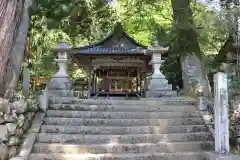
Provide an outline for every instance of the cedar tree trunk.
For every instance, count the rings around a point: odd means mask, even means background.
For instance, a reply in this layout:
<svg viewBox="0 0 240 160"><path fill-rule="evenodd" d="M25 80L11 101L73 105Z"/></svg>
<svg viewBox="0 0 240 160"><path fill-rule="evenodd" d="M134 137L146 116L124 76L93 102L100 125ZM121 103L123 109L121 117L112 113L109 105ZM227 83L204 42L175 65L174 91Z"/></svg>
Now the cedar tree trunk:
<svg viewBox="0 0 240 160"><path fill-rule="evenodd" d="M21 0L0 0L0 92L1 96L3 96L6 88L6 81L8 69L8 64L10 60L10 54L14 45L16 37L18 31L19 23L21 19L21 17L23 6L23 1Z"/></svg>

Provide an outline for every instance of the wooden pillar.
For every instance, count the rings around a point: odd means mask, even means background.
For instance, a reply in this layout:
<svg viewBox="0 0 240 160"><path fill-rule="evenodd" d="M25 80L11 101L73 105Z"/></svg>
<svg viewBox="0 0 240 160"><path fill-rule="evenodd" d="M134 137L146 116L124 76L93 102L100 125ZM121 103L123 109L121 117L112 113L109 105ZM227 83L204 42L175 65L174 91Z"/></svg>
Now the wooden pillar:
<svg viewBox="0 0 240 160"><path fill-rule="evenodd" d="M92 86L91 85L92 78L91 71L92 73L92 68L90 64L88 72L88 99L92 98L91 97Z"/></svg>
<svg viewBox="0 0 240 160"><path fill-rule="evenodd" d="M139 76L140 82L140 91L142 91L142 72L138 73L140 74L140 78Z"/></svg>
<svg viewBox="0 0 240 160"><path fill-rule="evenodd" d="M148 84L147 73L145 73L144 78L144 90L147 90L148 86Z"/></svg>
<svg viewBox="0 0 240 160"><path fill-rule="evenodd" d="M129 90L132 90L132 82L130 77L129 76L128 82L128 86Z"/></svg>
<svg viewBox="0 0 240 160"><path fill-rule="evenodd" d="M95 72L95 92L99 91L98 90L98 86L97 82L98 78Z"/></svg>
<svg viewBox="0 0 240 160"><path fill-rule="evenodd" d="M132 89L131 88L131 82L130 78L131 80L129 73L130 72L127 72L128 76L127 74L128 78L127 80L128 82L128 90Z"/></svg>
<svg viewBox="0 0 240 160"><path fill-rule="evenodd" d="M96 92L96 74L94 72L92 76L93 77L92 80L92 87L93 85L92 90L94 92Z"/></svg>
<svg viewBox="0 0 240 160"><path fill-rule="evenodd" d="M138 93L139 81L139 69L137 67L136 72L137 72L136 79L136 90Z"/></svg>

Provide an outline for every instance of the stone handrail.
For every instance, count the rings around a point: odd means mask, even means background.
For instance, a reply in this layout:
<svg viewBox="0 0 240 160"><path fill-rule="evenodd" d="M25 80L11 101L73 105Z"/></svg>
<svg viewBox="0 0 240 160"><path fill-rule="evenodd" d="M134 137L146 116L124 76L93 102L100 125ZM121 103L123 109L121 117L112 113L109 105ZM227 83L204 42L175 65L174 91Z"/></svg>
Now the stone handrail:
<svg viewBox="0 0 240 160"><path fill-rule="evenodd" d="M46 111L48 107L50 102L49 99L51 96L62 97L59 95L66 96L75 97L83 99L86 99L88 96L88 91L84 90L80 91L68 90L44 90L43 89L42 94L39 95L39 99L40 105L39 104L40 109L44 112L46 112Z"/></svg>

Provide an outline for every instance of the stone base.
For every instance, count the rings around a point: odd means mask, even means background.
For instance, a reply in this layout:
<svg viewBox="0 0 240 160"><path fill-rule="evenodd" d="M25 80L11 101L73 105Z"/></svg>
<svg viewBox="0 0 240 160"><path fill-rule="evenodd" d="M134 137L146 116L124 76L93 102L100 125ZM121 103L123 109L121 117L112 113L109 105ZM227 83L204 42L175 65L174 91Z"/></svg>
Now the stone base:
<svg viewBox="0 0 240 160"><path fill-rule="evenodd" d="M47 85L47 89L50 90L71 90L72 86L72 82L66 77L53 77L49 83Z"/></svg>
<svg viewBox="0 0 240 160"><path fill-rule="evenodd" d="M175 91L168 91L154 90L149 90L151 91L146 91L146 97L158 98L159 97L173 97L177 96L177 92Z"/></svg>
<svg viewBox="0 0 240 160"><path fill-rule="evenodd" d="M169 82L164 78L161 77L157 78L152 78L150 81L150 83L148 89L150 90L165 91L171 91L172 89L172 85L167 83Z"/></svg>
<svg viewBox="0 0 240 160"><path fill-rule="evenodd" d="M240 158L240 156L238 155L231 155L225 156L215 152L209 152L211 153L207 153L206 156L208 159L209 160L239 160Z"/></svg>
<svg viewBox="0 0 240 160"><path fill-rule="evenodd" d="M47 93L48 91L48 96L50 97L54 96L53 97L55 96L60 97L75 97L75 93L74 90L48 90Z"/></svg>

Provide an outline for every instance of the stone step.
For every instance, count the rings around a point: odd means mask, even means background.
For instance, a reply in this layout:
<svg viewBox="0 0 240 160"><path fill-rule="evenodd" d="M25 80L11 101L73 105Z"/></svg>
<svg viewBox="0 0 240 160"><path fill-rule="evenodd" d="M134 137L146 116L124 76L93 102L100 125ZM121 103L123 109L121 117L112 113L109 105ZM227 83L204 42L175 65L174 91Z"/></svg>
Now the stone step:
<svg viewBox="0 0 240 160"><path fill-rule="evenodd" d="M167 90L149 90L147 91L146 92L146 97L156 97L154 98L163 97L177 97L177 91Z"/></svg>
<svg viewBox="0 0 240 160"><path fill-rule="evenodd" d="M117 135L89 135L73 134L69 134L39 133L36 137L36 142L43 143L58 143L79 144L101 144L116 143L120 144L125 143L123 144L130 143L128 144L145 143L154 143L156 144L162 142L181 142L202 141L213 141L213 136L208 132L199 132L195 133L184 133L162 134L139 134Z"/></svg>
<svg viewBox="0 0 240 160"><path fill-rule="evenodd" d="M48 95L52 97L87 97L87 93L89 92L85 91L81 91L67 90L66 90L48 90Z"/></svg>
<svg viewBox="0 0 240 160"><path fill-rule="evenodd" d="M161 85L161 82L158 86L157 85L155 89L155 87L153 88L149 88L149 90L153 90L151 89L155 90L156 88L156 90L167 91L172 91L172 84L168 84L168 82L166 83L162 83Z"/></svg>
<svg viewBox="0 0 240 160"><path fill-rule="evenodd" d="M109 153L152 153L164 153L185 152L194 152L212 150L214 147L214 142L209 141L211 142L177 142L173 143L165 142L161 142L157 144L150 143L132 144L123 144L113 143L105 144L83 145L61 144L56 144L40 143L34 144L32 152L35 153L56 153L77 154L81 154L92 153L96 154Z"/></svg>
<svg viewBox="0 0 240 160"><path fill-rule="evenodd" d="M187 118L167 119L91 119L69 118L59 118L49 117L45 117L43 121L44 124L51 125L63 125L82 126L159 126L160 128L163 127L171 126L186 125L199 125L204 124L202 118Z"/></svg>
<svg viewBox="0 0 240 160"><path fill-rule="evenodd" d="M150 105L170 104L174 104L191 105L196 104L197 100L189 97L169 97L151 98L141 98L141 100L115 100L107 99L109 100L103 99L80 99L77 97L67 97L51 96L50 98L49 96L50 102L51 103L57 104L55 103L62 104L80 104L78 103L92 105L106 104L125 105L145 105L152 104Z"/></svg>
<svg viewBox="0 0 240 160"><path fill-rule="evenodd" d="M107 96L109 97L101 96L94 96L94 98L92 99L97 100L140 100L140 98L138 97L128 97L124 96L126 97L120 96Z"/></svg>
<svg viewBox="0 0 240 160"><path fill-rule="evenodd" d="M46 133L56 133L77 134L90 134L97 135L101 134L106 135L116 135L121 134L119 135L126 134L157 134L178 133L183 133L207 131L207 127L204 125L188 125L168 126L134 126L128 127L98 126L75 126L49 125L42 125L41 128L41 132Z"/></svg>
<svg viewBox="0 0 240 160"><path fill-rule="evenodd" d="M74 104L52 104L48 107L51 109L60 110L65 110L84 111L111 111L130 112L181 112L192 111L196 111L196 107L195 106L183 105L173 106L168 105L152 106L141 106L134 105L136 106L130 105L132 106L122 105L92 105Z"/></svg>
<svg viewBox="0 0 240 160"><path fill-rule="evenodd" d="M46 115L47 117L72 118L92 118L111 119L148 119L152 118L153 119L180 118L186 118L197 117L201 117L199 111L195 111L177 112L104 112L98 111L100 112L84 111L71 111L51 110L47 110Z"/></svg>
<svg viewBox="0 0 240 160"><path fill-rule="evenodd" d="M40 153L32 154L29 156L29 160L205 160L206 155L204 154L206 153L192 152L177 152L175 153L158 153L132 154L105 154L94 154L90 153L82 154L58 154L60 153L50 154Z"/></svg>

